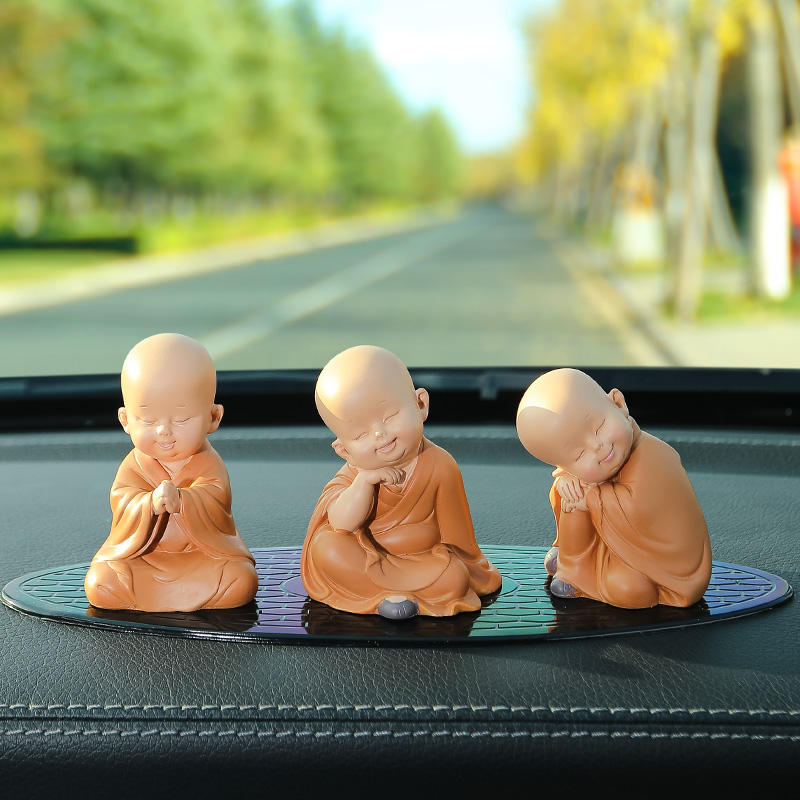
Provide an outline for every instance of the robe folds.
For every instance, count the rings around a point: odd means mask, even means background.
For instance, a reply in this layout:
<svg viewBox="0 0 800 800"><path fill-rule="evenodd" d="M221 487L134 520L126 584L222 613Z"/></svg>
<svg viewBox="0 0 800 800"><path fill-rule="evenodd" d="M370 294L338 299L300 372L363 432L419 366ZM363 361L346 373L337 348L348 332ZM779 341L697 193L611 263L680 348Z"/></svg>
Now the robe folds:
<svg viewBox="0 0 800 800"><path fill-rule="evenodd" d="M101 608L149 611L192 611L204 608L232 608L251 601L257 589L257 577L253 558L236 529L231 511L230 483L224 463L215 450L207 443L171 477L158 460L136 449L132 450L121 463L111 490L112 523L109 536L94 557L85 581L86 594L92 604ZM165 480L170 480L180 490L181 512L154 514L151 494Z"/></svg>
<svg viewBox="0 0 800 800"><path fill-rule="evenodd" d="M379 485L374 509L364 525L354 532L334 529L328 520L328 509L357 476L357 469L344 465L325 487L312 514L302 552L301 572L304 585L310 597L339 610L364 614L376 613L381 602L386 596L403 595L417 602L420 615L448 616L461 612L481 609L480 595L490 594L501 586L502 578L478 547L459 468L449 452L424 439L423 446L413 470L403 486Z"/></svg>
<svg viewBox="0 0 800 800"><path fill-rule="evenodd" d="M556 575L577 589L581 595L624 608L641 608L661 604L685 608L700 600L708 585L711 572L711 552L707 526L697 498L677 452L665 442L640 430L634 421L634 444L628 460L612 479L586 488L585 498L588 511L561 512L561 500L554 483L549 495L557 526L558 566Z"/></svg>

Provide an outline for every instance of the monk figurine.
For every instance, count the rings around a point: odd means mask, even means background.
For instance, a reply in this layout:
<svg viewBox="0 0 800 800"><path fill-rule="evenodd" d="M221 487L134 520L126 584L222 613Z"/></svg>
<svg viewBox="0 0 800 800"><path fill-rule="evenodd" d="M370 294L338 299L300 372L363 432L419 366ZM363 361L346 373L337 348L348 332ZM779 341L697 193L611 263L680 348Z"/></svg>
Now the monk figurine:
<svg viewBox="0 0 800 800"><path fill-rule="evenodd" d="M545 568L552 577L550 592L561 598L586 597L624 608L645 608L660 604L685 608L701 600L711 575L711 554L707 526L692 485L676 451L665 442L641 430L630 415L622 393L616 388L607 393L589 376L575 369L557 369L541 375L526 391L517 410L517 431L522 444L535 457L556 467L550 498L555 517L557 534L554 545L545 558Z"/></svg>
<svg viewBox="0 0 800 800"><path fill-rule="evenodd" d="M441 617L481 609L480 597L498 589L503 579L477 546L460 470L450 454L424 437L423 428L429 409L428 391L414 386L406 366L392 352L373 346L357 346L339 353L323 369L316 384L315 401L322 419L335 436L332 449L346 462L325 487L313 513L302 550L302 580L310 597L334 608L358 614L377 614L390 619L406 619L417 614Z"/></svg>
<svg viewBox="0 0 800 800"><path fill-rule="evenodd" d="M249 603L256 593L258 580L253 558L237 531L232 515L230 482L223 461L205 438L219 427L224 407L215 403L216 375L211 358L199 342L179 334L166 333L148 337L133 347L124 361L121 378L124 406L117 411L120 422L134 446L119 467L110 495L113 515L110 534L93 559L85 580L85 592L91 604L104 609L129 609L154 612L233 608Z"/></svg>

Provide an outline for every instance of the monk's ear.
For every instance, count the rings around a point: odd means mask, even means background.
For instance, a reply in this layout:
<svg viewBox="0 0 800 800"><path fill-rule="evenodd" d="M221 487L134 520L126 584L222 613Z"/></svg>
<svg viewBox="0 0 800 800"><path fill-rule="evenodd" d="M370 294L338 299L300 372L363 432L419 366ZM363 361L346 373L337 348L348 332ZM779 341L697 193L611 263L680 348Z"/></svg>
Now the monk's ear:
<svg viewBox="0 0 800 800"><path fill-rule="evenodd" d="M429 394L425 388L417 388L415 394L416 394L417 404L423 422L427 420L429 409L429 402L430 404Z"/></svg>
<svg viewBox="0 0 800 800"><path fill-rule="evenodd" d="M615 388L609 391L608 396L612 402L619 408L626 417L629 416L628 408L623 395L621 391Z"/></svg>
<svg viewBox="0 0 800 800"><path fill-rule="evenodd" d="M336 454L344 460L349 462L349 454L346 448L342 442L338 438L333 441L331 445Z"/></svg>
<svg viewBox="0 0 800 800"><path fill-rule="evenodd" d="M224 410L223 406L220 404L213 404L211 408L211 419L209 428L207 432L208 434L215 432L218 428L221 422L223 416Z"/></svg>
<svg viewBox="0 0 800 800"><path fill-rule="evenodd" d="M118 418L121 425L125 433L129 433L128 426L128 421L126 408L124 406L118 408Z"/></svg>

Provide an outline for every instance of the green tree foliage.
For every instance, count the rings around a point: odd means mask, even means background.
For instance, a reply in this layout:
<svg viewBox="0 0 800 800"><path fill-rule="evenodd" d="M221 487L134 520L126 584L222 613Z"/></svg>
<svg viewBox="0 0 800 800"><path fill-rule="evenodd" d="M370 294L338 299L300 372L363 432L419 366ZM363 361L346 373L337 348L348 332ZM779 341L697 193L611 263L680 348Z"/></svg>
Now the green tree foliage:
<svg viewBox="0 0 800 800"><path fill-rule="evenodd" d="M0 200L24 189L58 195L59 187L90 186L92 197L135 213L148 203L166 207L171 196L232 208L264 203L358 206L376 201L413 202L448 197L457 191L461 157L451 131L437 112L416 117L405 106L368 49L342 29L323 26L307 0L274 7L264 0L31 0L0 0Z"/></svg>
<svg viewBox="0 0 800 800"><path fill-rule="evenodd" d="M52 159L62 166L98 182L121 182L125 187L207 184L216 179L230 157L226 126L236 96L225 91L225 60L230 46L220 4L208 1L200 14L197 3L190 0L122 2L115 0L75 0L69 5L78 31L67 40L62 56L64 73L63 91L49 99L50 111L44 124Z"/></svg>
<svg viewBox="0 0 800 800"><path fill-rule="evenodd" d="M46 4L33 0L3 0L0 4L0 104L0 184L6 191L22 189L37 189L44 185L50 172L44 152L44 137L37 120L37 104L43 91L57 73L49 53L62 39L63 33L53 15L48 12Z"/></svg>
<svg viewBox="0 0 800 800"><path fill-rule="evenodd" d="M316 92L311 65L304 59L300 38L287 17L264 14L264 4L258 0L241 0L229 7L235 32L229 87L237 90L237 109L228 121L230 132L239 134L238 163L232 164L231 181L243 183L244 188L279 192L288 189L302 196L321 194L332 180L333 166L329 134L316 106Z"/></svg>
<svg viewBox="0 0 800 800"><path fill-rule="evenodd" d="M410 179L414 160L413 119L405 109L369 51L357 43L352 42L345 31L339 28L329 31L323 29L313 15L310 4L301 0L291 7L291 16L313 74L317 110L330 136L335 166L333 189L346 202L372 197L406 198L415 195Z"/></svg>
<svg viewBox="0 0 800 800"><path fill-rule="evenodd" d="M431 110L421 116L418 122L418 162L416 179L419 193L422 199L433 200L442 196L456 197L463 187L465 168L452 132L443 114L437 110Z"/></svg>

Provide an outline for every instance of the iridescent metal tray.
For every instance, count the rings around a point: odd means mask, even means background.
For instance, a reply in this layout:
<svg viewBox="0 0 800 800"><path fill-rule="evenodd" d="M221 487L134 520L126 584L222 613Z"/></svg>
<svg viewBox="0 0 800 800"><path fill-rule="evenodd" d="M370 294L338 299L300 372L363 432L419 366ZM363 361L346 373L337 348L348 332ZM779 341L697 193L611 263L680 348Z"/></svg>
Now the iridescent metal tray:
<svg viewBox="0 0 800 800"><path fill-rule="evenodd" d="M444 618L418 617L403 621L390 621L375 615L356 615L334 610L307 597L300 576L300 547L253 549L260 585L253 603L236 609L178 613L154 613L102 610L89 605L82 586L88 563L32 572L6 584L1 600L12 609L61 622L131 632L195 638L297 642L384 643L487 643L514 639L541 640L590 637L679 628L720 621L763 611L790 599L793 588L783 579L755 568L714 561L711 582L702 600L689 608L658 607L628 611L586 599L563 600L549 594L549 579L542 565L546 547L482 546L482 550L503 575L502 589L484 598L482 610Z"/></svg>

